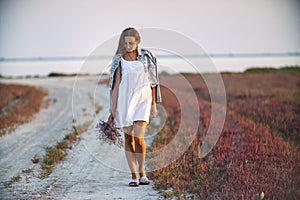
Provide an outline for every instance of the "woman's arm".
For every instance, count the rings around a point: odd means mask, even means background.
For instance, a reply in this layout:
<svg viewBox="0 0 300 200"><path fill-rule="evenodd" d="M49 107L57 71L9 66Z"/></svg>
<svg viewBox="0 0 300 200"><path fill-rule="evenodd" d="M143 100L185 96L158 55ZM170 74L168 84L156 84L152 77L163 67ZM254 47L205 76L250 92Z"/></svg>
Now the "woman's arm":
<svg viewBox="0 0 300 200"><path fill-rule="evenodd" d="M112 107L110 115L108 119L109 120L114 120L116 112L117 103L118 97L119 86L121 79L121 71L120 66L118 67L117 68L115 72L113 85L112 90Z"/></svg>
<svg viewBox="0 0 300 200"><path fill-rule="evenodd" d="M157 113L156 106L156 85L155 87L151 87L152 93L152 103L151 107L150 116L151 118L155 118Z"/></svg>

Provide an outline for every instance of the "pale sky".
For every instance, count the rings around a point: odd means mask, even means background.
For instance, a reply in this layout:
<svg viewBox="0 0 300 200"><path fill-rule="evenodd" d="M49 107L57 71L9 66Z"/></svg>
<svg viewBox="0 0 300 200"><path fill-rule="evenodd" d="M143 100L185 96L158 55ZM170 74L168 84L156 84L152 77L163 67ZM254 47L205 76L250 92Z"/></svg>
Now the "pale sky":
<svg viewBox="0 0 300 200"><path fill-rule="evenodd" d="M0 57L10 58L15 57L41 57L64 56L86 56L105 41L118 34L126 27L133 26L138 29L152 27L173 30L190 38L204 48L206 52L211 54L224 53L275 53L300 52L300 0L176 0L172 1L154 0L137 0L125 1L107 0L103 1L89 0L0 0Z"/></svg>

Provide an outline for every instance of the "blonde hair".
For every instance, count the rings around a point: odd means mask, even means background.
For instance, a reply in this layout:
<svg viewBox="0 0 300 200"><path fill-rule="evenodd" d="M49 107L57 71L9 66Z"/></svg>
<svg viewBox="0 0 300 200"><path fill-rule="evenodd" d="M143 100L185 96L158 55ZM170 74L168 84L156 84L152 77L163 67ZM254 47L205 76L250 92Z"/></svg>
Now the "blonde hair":
<svg viewBox="0 0 300 200"><path fill-rule="evenodd" d="M139 44L141 39L140 36L139 32L134 28L133 27L129 27L125 29L124 29L121 34L119 41L118 47L116 53L117 54L121 54L122 56L125 52L126 54L125 43L125 38L126 36L130 36L134 37L138 44Z"/></svg>

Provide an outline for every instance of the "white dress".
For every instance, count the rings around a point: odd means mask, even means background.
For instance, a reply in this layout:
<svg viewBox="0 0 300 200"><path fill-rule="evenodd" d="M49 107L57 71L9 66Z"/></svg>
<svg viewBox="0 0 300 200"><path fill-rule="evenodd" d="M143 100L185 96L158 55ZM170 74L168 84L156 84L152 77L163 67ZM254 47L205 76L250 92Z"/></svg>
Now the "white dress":
<svg viewBox="0 0 300 200"><path fill-rule="evenodd" d="M152 95L149 78L147 76L146 72L145 72L143 63L137 60L135 61L128 61L122 58L121 61L121 81L119 87L118 99L117 103L116 112L116 117L115 119L116 123L116 127L125 127L133 125L133 121L144 121L149 123L150 112L152 99Z"/></svg>

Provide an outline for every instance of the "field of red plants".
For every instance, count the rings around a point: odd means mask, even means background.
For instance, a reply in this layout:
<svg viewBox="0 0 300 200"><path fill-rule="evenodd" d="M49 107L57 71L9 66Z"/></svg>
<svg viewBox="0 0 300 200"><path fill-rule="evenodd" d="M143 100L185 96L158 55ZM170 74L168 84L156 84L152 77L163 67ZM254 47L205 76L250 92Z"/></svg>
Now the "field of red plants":
<svg viewBox="0 0 300 200"><path fill-rule="evenodd" d="M162 196L167 198L175 196L181 199L300 199L300 147L300 76L299 72L287 73L262 73L226 74L222 75L226 91L227 103L226 119L221 136L211 152L203 159L199 159L200 146L210 123L211 111L210 97L204 81L200 75L185 74L185 78L190 82L198 98L201 124L198 130L197 137L187 151L176 161L164 168L150 173L151 178L155 183L155 187L161 191ZM178 130L180 122L180 106L175 95L168 89L162 86L163 103L168 115L166 124L155 139L149 151L155 151L171 141ZM165 76L160 79L174 79L175 84L176 76Z"/></svg>
<svg viewBox="0 0 300 200"><path fill-rule="evenodd" d="M46 92L31 86L20 85L12 84L4 84L0 83L0 97L1 95L0 104L0 136L12 131L19 125L29 121L30 117L31 117L40 110L44 98L47 94Z"/></svg>

